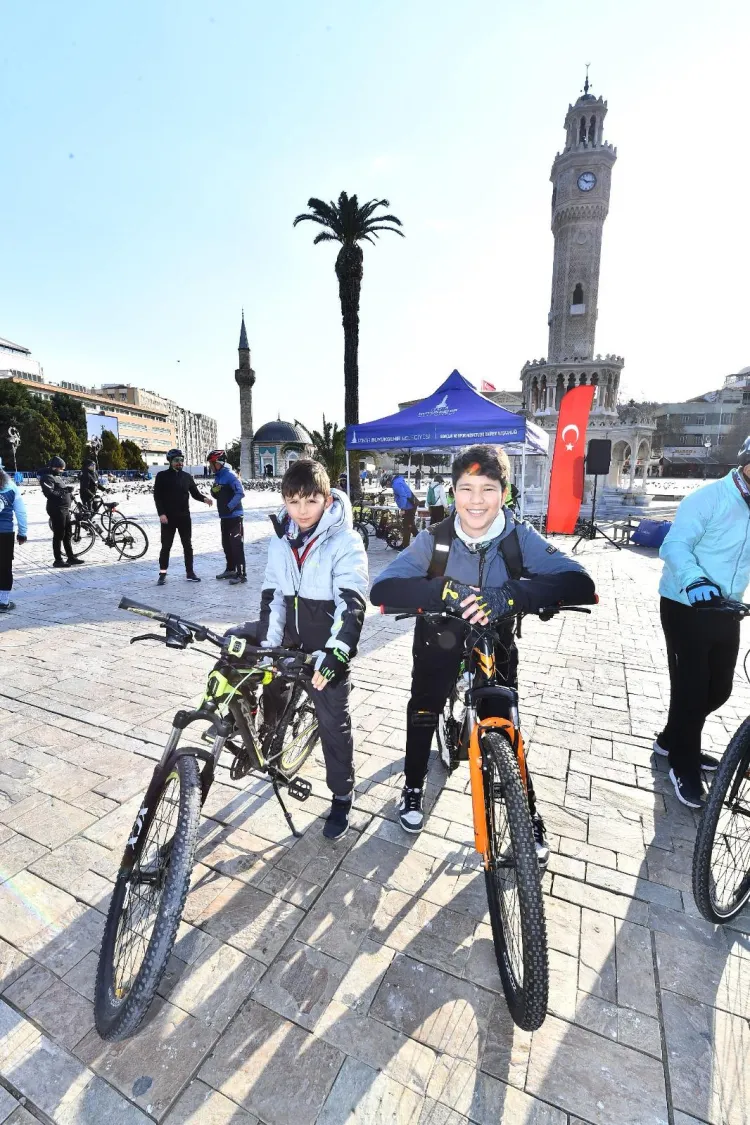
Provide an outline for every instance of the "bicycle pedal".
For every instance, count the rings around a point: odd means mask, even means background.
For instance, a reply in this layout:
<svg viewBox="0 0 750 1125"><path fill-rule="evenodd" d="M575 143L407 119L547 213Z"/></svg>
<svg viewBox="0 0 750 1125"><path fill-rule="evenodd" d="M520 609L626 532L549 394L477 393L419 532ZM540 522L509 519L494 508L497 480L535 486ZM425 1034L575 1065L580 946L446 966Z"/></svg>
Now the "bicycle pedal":
<svg viewBox="0 0 750 1125"><path fill-rule="evenodd" d="M311 794L312 790L312 786L309 780L297 777L292 779L287 786L287 791L290 797L301 802L306 801Z"/></svg>

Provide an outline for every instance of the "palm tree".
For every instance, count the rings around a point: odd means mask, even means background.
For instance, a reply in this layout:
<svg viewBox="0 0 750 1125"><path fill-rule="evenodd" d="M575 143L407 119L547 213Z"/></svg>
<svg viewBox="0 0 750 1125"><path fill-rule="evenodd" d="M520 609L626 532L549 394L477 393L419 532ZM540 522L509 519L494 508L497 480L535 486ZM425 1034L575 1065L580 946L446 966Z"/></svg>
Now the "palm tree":
<svg viewBox="0 0 750 1125"><path fill-rule="evenodd" d="M301 213L294 219L294 226L303 221L311 221L324 228L314 239L314 245L327 240L342 243L334 265L338 280L344 338L345 426L359 422L358 354L360 293L363 274L363 252L360 242L367 241L373 244L381 231L390 231L404 237L399 218L390 214L374 214L380 208L389 208L388 200L371 200L360 206L357 196L341 192L337 203L310 198L307 203L312 213ZM351 482L358 481L356 470L358 459L354 453L350 459Z"/></svg>
<svg viewBox="0 0 750 1125"><path fill-rule="evenodd" d="M315 449L315 457L326 469L332 484L336 486L340 474L344 471L346 459L345 440L345 430L339 427L337 423L328 422L323 414L323 426L322 431L313 430L295 419L295 424L302 426L309 434Z"/></svg>

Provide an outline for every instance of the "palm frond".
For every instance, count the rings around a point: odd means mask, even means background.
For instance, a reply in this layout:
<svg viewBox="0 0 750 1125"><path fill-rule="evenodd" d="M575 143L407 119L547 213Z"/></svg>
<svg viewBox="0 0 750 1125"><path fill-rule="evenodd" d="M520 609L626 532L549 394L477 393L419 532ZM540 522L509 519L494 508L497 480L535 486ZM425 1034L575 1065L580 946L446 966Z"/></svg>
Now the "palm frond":
<svg viewBox="0 0 750 1125"><path fill-rule="evenodd" d="M372 221L380 223L391 222L399 226L403 225L400 219L395 216L390 214L379 215L368 221Z"/></svg>
<svg viewBox="0 0 750 1125"><path fill-rule="evenodd" d="M389 231L397 234L402 237L405 237L404 232L391 226L383 225L371 225L366 228L369 233L380 231Z"/></svg>
<svg viewBox="0 0 750 1125"><path fill-rule="evenodd" d="M295 226L301 221L305 221L305 220L314 222L320 225L328 226L330 225L328 220L316 214L303 213L295 217L293 224Z"/></svg>
<svg viewBox="0 0 750 1125"><path fill-rule="evenodd" d="M337 241L341 242L343 240L338 235L326 232L321 232L313 239L313 245L316 245L321 242L326 241Z"/></svg>

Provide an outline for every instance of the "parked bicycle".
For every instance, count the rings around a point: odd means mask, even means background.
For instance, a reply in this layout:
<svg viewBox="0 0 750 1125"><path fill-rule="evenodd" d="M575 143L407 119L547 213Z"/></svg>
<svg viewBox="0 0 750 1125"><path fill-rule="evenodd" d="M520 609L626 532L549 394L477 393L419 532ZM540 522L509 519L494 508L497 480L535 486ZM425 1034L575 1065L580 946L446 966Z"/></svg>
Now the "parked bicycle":
<svg viewBox="0 0 750 1125"><path fill-rule="evenodd" d="M178 710L164 751L156 767L125 847L105 924L95 989L95 1025L101 1038L118 1041L134 1033L150 1006L170 956L188 892L194 860L201 807L208 796L222 752L227 749L232 757L230 773L235 781L252 773L267 777L293 835L299 837L279 790L284 786L291 797L304 802L311 793L311 782L296 776L320 737L309 686L315 658L299 651L254 647L241 638L219 636L207 627L124 598L118 607L160 623L165 634L144 634L131 638L130 644L153 639L164 642L169 649L185 649L195 641L208 642L222 651L208 677L203 699L197 710ZM280 710L272 729L266 729L263 722L263 690L278 680ZM208 723L203 740L211 742L211 749L179 745L183 732L195 722Z"/></svg>
<svg viewBox="0 0 750 1125"><path fill-rule="evenodd" d="M725 923L737 916L750 899L750 716L738 728L725 751L710 788L699 824L693 855L692 881L694 898L701 913L708 921L717 924ZM750 615L750 604L723 599L721 603L709 602L711 610L736 614L740 619ZM746 677L750 680L747 665L750 649L742 663Z"/></svg>
<svg viewBox="0 0 750 1125"><path fill-rule="evenodd" d="M146 532L140 524L133 520L122 516L118 509L119 502L106 502L95 496L90 508L83 505L74 499L71 510L71 544L74 555L78 557L88 552L98 539L106 546L116 550L120 558L125 558L132 561L141 558L148 551L149 541Z"/></svg>
<svg viewBox="0 0 750 1125"><path fill-rule="evenodd" d="M469 763L475 847L482 857L495 954L511 1018L520 1027L531 1032L541 1026L547 1014L549 979L546 929L542 891L542 874L538 863L528 801L526 759L519 718L518 691L500 682L496 669L495 646L499 639L495 626L467 626L463 667L439 722L438 741L441 758L451 773L463 759ZM536 614L547 621L563 609L584 613L592 612L583 607L551 607ZM381 606L381 611L404 619L421 613Z"/></svg>

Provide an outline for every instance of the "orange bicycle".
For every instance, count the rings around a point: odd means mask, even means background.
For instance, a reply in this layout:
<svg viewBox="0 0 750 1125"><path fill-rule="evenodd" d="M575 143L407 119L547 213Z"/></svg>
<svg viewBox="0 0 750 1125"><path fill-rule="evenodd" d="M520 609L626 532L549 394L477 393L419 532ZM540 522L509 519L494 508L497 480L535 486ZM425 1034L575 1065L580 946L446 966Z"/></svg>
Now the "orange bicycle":
<svg viewBox="0 0 750 1125"><path fill-rule="evenodd" d="M495 953L505 996L512 1019L520 1027L531 1032L541 1026L547 1014L549 976L546 930L541 881L542 875L537 858L527 791L528 780L516 689L500 682L496 669L496 626L467 626L463 670L440 719L439 736L451 772L463 759L469 762L475 847L482 857ZM551 607L536 614L545 621L564 609L590 614L591 610L581 607ZM380 611L402 618L421 615L421 611L405 611L383 606Z"/></svg>

